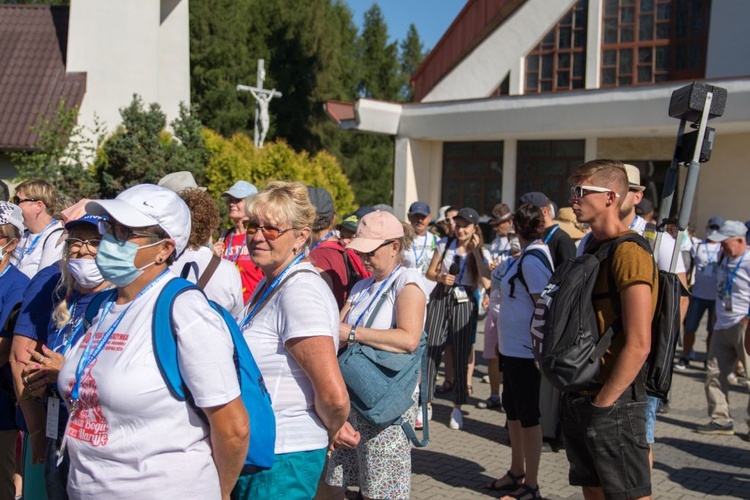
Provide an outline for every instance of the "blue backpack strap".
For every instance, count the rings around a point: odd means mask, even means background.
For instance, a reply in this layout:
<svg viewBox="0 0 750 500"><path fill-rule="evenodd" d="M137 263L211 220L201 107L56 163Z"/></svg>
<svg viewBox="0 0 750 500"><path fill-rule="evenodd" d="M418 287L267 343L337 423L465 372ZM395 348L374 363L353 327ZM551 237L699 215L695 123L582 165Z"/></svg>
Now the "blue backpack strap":
<svg viewBox="0 0 750 500"><path fill-rule="evenodd" d="M116 293L116 289L111 289L102 291L96 294L88 305L84 314L84 331L87 331L91 326L95 317L96 317L101 306L106 300L110 298Z"/></svg>
<svg viewBox="0 0 750 500"><path fill-rule="evenodd" d="M420 386L420 398L421 404L418 408L422 415L423 429L423 439L420 441L417 437L415 431L408 421L402 420L401 426L407 437L415 447L426 447L429 441L428 399L428 385L423 380ZM418 349L421 350L421 371L423 378L426 376L428 367L427 340L427 333L423 331Z"/></svg>
<svg viewBox="0 0 750 500"><path fill-rule="evenodd" d="M174 278L164 286L157 299L153 314L152 323L153 348L157 364L169 390L173 397L180 401L187 401L190 396L184 384L179 368L176 338L173 331L172 310L175 299L179 294L191 289L200 290L191 282L182 278Z"/></svg>

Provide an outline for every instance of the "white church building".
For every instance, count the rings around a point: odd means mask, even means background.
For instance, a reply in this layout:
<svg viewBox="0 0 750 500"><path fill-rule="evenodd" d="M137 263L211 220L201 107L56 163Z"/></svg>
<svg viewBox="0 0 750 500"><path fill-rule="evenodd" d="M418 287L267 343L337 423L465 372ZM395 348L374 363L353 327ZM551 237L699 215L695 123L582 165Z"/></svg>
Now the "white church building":
<svg viewBox="0 0 750 500"><path fill-rule="evenodd" d="M543 191L560 206L568 206L568 175L582 162L597 158L615 158L637 165L648 188L646 196L658 202L665 173L673 156L679 120L667 116L671 92L694 81L703 81L728 89L726 113L708 124L716 129L712 159L703 165L691 221L700 231L714 213L744 221L750 218L748 151L750 140L750 46L746 34L750 2L742 0L470 0L412 77L416 101L406 104L360 99L354 104L331 102L325 108L341 128L367 133L387 134L395 137L394 207L401 217L414 200L428 201L435 214L440 205L471 206L487 214L499 200L513 206L520 195L531 190Z"/></svg>
<svg viewBox="0 0 750 500"><path fill-rule="evenodd" d="M79 106L78 124L93 129L95 118L111 132L121 121L119 110L131 103L134 94L140 95L145 103L158 103L170 122L178 116L180 103L190 104L189 31L188 0L70 0L70 7L39 5L0 4L0 60L3 64L0 73L0 178L11 178L16 174L6 153L33 149L36 137L32 130L44 118L53 118L60 98L70 107Z"/></svg>

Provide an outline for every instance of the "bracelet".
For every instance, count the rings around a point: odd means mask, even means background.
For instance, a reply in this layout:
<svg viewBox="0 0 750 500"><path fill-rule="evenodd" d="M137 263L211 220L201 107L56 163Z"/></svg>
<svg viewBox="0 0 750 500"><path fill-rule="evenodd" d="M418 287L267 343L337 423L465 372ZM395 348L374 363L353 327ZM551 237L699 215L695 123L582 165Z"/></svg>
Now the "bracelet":
<svg viewBox="0 0 750 500"><path fill-rule="evenodd" d="M355 325L356 326L352 326L349 333L348 340L349 343L353 343L355 340L357 326Z"/></svg>

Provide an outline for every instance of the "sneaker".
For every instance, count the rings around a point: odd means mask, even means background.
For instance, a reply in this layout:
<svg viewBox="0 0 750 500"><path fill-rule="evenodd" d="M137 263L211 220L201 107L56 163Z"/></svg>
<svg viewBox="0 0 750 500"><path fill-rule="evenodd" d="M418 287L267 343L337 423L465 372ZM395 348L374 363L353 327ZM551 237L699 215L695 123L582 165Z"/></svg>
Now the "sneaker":
<svg viewBox="0 0 750 500"><path fill-rule="evenodd" d="M699 427L695 429L695 432L702 434L717 435L727 435L729 436L734 435L733 423L728 423L724 425L721 425L713 421L708 424Z"/></svg>
<svg viewBox="0 0 750 500"><path fill-rule="evenodd" d="M689 359L685 357L681 357L678 362L673 367L677 370L683 371L689 368L690 366L690 361Z"/></svg>
<svg viewBox="0 0 750 500"><path fill-rule="evenodd" d="M664 400L660 400L659 407L658 405L657 412L659 414L665 414L669 413L670 409L669 403L668 402Z"/></svg>
<svg viewBox="0 0 750 500"><path fill-rule="evenodd" d="M451 415L449 425L450 428L456 430L461 430L463 427L463 417L461 411L457 408L453 408Z"/></svg>
<svg viewBox="0 0 750 500"><path fill-rule="evenodd" d="M733 386L739 386L740 382L736 374L731 372L727 379L729 384Z"/></svg>
<svg viewBox="0 0 750 500"><path fill-rule="evenodd" d="M493 396L483 401L479 401L476 405L477 408L482 409L490 409L497 408L499 407L502 411L502 405L501 400L499 396Z"/></svg>
<svg viewBox="0 0 750 500"><path fill-rule="evenodd" d="M489 375L484 375L481 380L483 384L484 383L490 383L490 379Z"/></svg>

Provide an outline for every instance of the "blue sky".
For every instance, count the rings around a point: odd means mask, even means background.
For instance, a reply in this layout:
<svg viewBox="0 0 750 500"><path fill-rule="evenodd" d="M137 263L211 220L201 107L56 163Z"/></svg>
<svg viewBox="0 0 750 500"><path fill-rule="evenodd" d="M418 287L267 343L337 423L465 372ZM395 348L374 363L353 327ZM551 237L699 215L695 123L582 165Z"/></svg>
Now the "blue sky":
<svg viewBox="0 0 750 500"><path fill-rule="evenodd" d="M378 3L384 15L388 28L391 40L404 40L409 24L414 23L426 50L432 49L467 2L463 0L345 0L353 12L355 24L361 28L365 11L369 9L373 3Z"/></svg>

